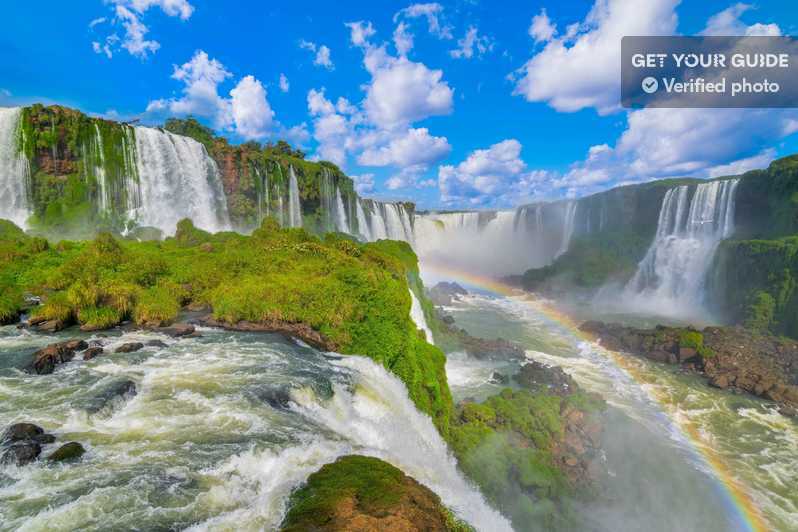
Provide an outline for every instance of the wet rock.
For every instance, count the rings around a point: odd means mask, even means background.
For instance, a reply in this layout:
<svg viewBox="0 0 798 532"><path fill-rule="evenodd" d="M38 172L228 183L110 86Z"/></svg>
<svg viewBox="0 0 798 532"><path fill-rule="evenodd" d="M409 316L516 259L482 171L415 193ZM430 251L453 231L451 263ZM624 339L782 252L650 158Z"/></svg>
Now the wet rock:
<svg viewBox="0 0 798 532"><path fill-rule="evenodd" d="M37 441L26 440L7 445L0 460L3 464L15 464L18 466L23 466L36 460L41 453L41 446Z"/></svg>
<svg viewBox="0 0 798 532"><path fill-rule="evenodd" d="M160 332L169 336L174 337L182 337L190 335L195 333L195 326L190 324L181 323L179 324L175 324L171 326L157 329L159 333Z"/></svg>
<svg viewBox="0 0 798 532"><path fill-rule="evenodd" d="M502 374L498 372L493 372L490 379L490 383L504 385L508 384L510 379L509 376Z"/></svg>
<svg viewBox="0 0 798 532"><path fill-rule="evenodd" d="M76 459L81 457L86 452L84 447L79 442L68 442L60 447L48 456L47 460L56 462Z"/></svg>
<svg viewBox="0 0 798 532"><path fill-rule="evenodd" d="M100 355L104 354L104 348L100 347L90 347L84 351L83 356L83 360L86 361L93 359Z"/></svg>
<svg viewBox="0 0 798 532"><path fill-rule="evenodd" d="M115 400L133 397L137 394L137 388L135 382L129 379L125 379L112 382L99 391L92 399L89 405L86 409L88 413L97 413Z"/></svg>
<svg viewBox="0 0 798 532"><path fill-rule="evenodd" d="M146 343L146 346L151 347L163 348L167 348L168 346L165 342L155 339L157 340L151 340Z"/></svg>
<svg viewBox="0 0 798 532"><path fill-rule="evenodd" d="M144 344L140 342L132 342L126 343L118 347L113 351L116 353L130 353L138 351L144 348Z"/></svg>
<svg viewBox="0 0 798 532"><path fill-rule="evenodd" d="M462 296L468 294L467 290L456 283L451 282L441 282L432 287L428 292L429 297L434 305L443 306L451 305L453 301L458 299Z"/></svg>
<svg viewBox="0 0 798 532"><path fill-rule="evenodd" d="M196 319L197 324L210 327L216 327L228 330L244 332L256 332L277 333L292 338L297 338L317 349L323 351L338 351L339 346L323 334L304 323L295 323L278 320L268 320L261 322L240 321L235 323L230 323L214 319L210 314Z"/></svg>
<svg viewBox="0 0 798 532"><path fill-rule="evenodd" d="M258 394L261 400L262 400L268 404L273 408L280 410L288 409L292 400L289 388L271 388L266 390L265 390Z"/></svg>
<svg viewBox="0 0 798 532"><path fill-rule="evenodd" d="M64 329L67 325L61 320L49 320L40 323L36 325L36 329L40 332L47 333L53 333L58 332Z"/></svg>
<svg viewBox="0 0 798 532"><path fill-rule="evenodd" d="M22 422L14 424L8 427L3 433L1 442L4 444L27 440L34 440L45 435L44 429L34 424Z"/></svg>
<svg viewBox="0 0 798 532"><path fill-rule="evenodd" d="M84 340L70 340L68 341L51 344L41 349L33 354L33 360L28 368L30 372L42 375L52 373L57 365L71 361L74 357L76 352L84 350L89 346Z"/></svg>
<svg viewBox="0 0 798 532"><path fill-rule="evenodd" d="M514 378L519 385L534 391L547 391L557 395L564 396L569 394L577 388L572 378L559 367L549 366L543 364L536 361L531 361L521 367Z"/></svg>

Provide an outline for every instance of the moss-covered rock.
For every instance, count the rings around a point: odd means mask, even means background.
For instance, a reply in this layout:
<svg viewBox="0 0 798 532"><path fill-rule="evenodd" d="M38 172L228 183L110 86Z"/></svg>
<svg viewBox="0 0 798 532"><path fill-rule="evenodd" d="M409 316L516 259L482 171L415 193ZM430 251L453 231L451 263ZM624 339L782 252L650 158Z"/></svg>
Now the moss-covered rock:
<svg viewBox="0 0 798 532"><path fill-rule="evenodd" d="M355 455L341 457L334 463L326 465L310 476L305 484L293 494L289 503L289 510L281 526L283 532L315 531L360 532L381 530L426 531L450 531L465 532L473 529L454 517L442 504L438 496L395 467L377 458Z"/></svg>

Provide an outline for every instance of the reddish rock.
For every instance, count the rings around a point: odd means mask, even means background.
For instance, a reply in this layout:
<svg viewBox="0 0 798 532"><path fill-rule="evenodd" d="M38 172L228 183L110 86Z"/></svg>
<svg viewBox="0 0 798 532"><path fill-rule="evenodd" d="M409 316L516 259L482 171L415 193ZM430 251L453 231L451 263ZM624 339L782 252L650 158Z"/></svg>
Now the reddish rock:
<svg viewBox="0 0 798 532"><path fill-rule="evenodd" d="M48 374L52 373L57 365L70 361L74 358L76 352L84 350L89 346L82 340L70 340L68 341L51 344L33 354L33 360L29 367L29 371L38 374Z"/></svg>

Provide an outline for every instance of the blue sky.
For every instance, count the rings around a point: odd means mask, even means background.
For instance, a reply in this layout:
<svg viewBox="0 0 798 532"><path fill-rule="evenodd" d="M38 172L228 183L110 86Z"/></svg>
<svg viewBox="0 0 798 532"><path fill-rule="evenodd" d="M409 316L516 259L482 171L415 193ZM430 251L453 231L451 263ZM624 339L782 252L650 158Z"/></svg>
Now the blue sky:
<svg viewBox="0 0 798 532"><path fill-rule="evenodd" d="M763 0L755 4L699 0L597 0L502 2L475 0L433 3L384 2L289 2L174 0L83 0L79 2L15 2L5 7L4 30L0 36L0 106L39 102L63 104L112 118L140 117L144 123L160 124L167 116L192 114L234 141L287 139L303 147L311 158L331 159L357 179L359 190L366 196L414 200L423 208L446 208L511 206L532 200L584 195L619 184L673 176L711 177L766 166L773 158L798 151L798 116L791 110L646 110L630 112L617 107L620 35L716 34L789 35L798 31L798 8L792 0Z"/></svg>

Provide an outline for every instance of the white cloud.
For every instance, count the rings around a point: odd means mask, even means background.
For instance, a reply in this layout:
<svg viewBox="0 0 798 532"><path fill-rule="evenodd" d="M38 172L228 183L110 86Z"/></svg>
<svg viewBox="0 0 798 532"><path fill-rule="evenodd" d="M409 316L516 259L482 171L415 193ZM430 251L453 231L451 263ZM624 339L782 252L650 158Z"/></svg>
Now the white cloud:
<svg viewBox="0 0 798 532"><path fill-rule="evenodd" d="M319 46L312 42L304 40L301 40L299 44L300 48L310 51L315 54L314 57L314 65L320 66L330 70L334 70L334 65L330 57L331 53L330 49L325 45L321 45Z"/></svg>
<svg viewBox="0 0 798 532"><path fill-rule="evenodd" d="M556 27L549 18L545 9L542 9L540 14L534 16L528 31L529 35L533 38L536 43L547 42L553 39L557 32Z"/></svg>
<svg viewBox="0 0 798 532"><path fill-rule="evenodd" d="M402 56L406 55L414 46L414 37L408 30L408 25L404 22L400 22L395 29L393 36L394 43L398 54Z"/></svg>
<svg viewBox="0 0 798 532"><path fill-rule="evenodd" d="M285 93L289 92L290 88L290 84L288 79L283 72L282 74L281 72L279 79L279 87L281 91Z"/></svg>
<svg viewBox="0 0 798 532"><path fill-rule="evenodd" d="M521 186L527 186L530 182L540 178L542 174L526 172L526 164L520 159L521 143L514 139L508 139L493 145L486 149L479 149L472 152L464 161L457 165L441 165L438 170L438 183L442 202L449 204L459 203L474 206L480 206L504 202L510 197L521 191Z"/></svg>
<svg viewBox="0 0 798 532"><path fill-rule="evenodd" d="M374 188L374 173L365 173L363 174L350 176L354 182L356 191L360 194L364 194L373 192Z"/></svg>
<svg viewBox="0 0 798 532"><path fill-rule="evenodd" d="M245 139L263 138L268 135L272 127L274 114L267 100L267 93L261 82L250 75L242 78L230 92L230 99L219 95L219 86L232 76L222 63L209 57L205 51L198 50L189 62L179 66L175 65L172 78L183 83L183 95L179 98L163 99L151 101L147 107L147 112L155 114L168 113L181 116L190 115L208 119L215 129L234 131Z"/></svg>
<svg viewBox="0 0 798 532"><path fill-rule="evenodd" d="M402 167L420 166L426 169L430 164L434 164L447 156L451 152L451 147L445 137L437 137L430 135L427 128L420 128L416 129L410 128L404 133L393 138L385 145L378 147L365 149L358 159L358 163L365 166L387 166L391 165Z"/></svg>
<svg viewBox="0 0 798 532"><path fill-rule="evenodd" d="M740 20L743 14L753 9L753 5L742 3L738 3L714 15L708 20L705 28L701 33L702 35L735 36L781 36L781 31L779 26L773 23L769 24L764 24L758 23L748 26Z"/></svg>
<svg viewBox="0 0 798 532"><path fill-rule="evenodd" d="M443 11L443 6L438 3L418 3L407 7L396 13L394 17L394 22L398 22L402 18L411 19L424 17L427 21L429 33L441 39L452 39L451 27L441 23L441 18Z"/></svg>
<svg viewBox="0 0 798 532"><path fill-rule="evenodd" d="M370 38L376 33L371 22L358 21L354 22L344 23L350 30L350 38L353 45L360 47L366 46Z"/></svg>
<svg viewBox="0 0 798 532"><path fill-rule="evenodd" d="M92 47L96 54L104 54L110 59L119 47L123 48L135 57L146 59L148 54L156 52L160 47L160 42L145 37L149 32L149 28L142 22L142 18L150 8L158 8L168 16L188 20L194 11L194 7L186 0L105 0L111 7L114 16L110 21L105 17L96 18L90 22L89 26L92 30L97 26L108 22L113 26L122 26L125 31L124 38L120 38L116 33L111 33L102 41L92 41Z"/></svg>
<svg viewBox="0 0 798 532"><path fill-rule="evenodd" d="M458 48L450 51L450 55L454 58L462 58L469 59L473 57L476 49L476 56L480 58L483 54L491 49L493 45L488 37L479 35L478 30L475 26L470 26L462 39L458 40Z"/></svg>
<svg viewBox="0 0 798 532"><path fill-rule="evenodd" d="M267 100L267 93L262 84L252 76L248 75L242 79L234 89L230 91L232 111L232 117L236 132L243 137L249 139L255 139L262 138L268 135L271 128L274 114Z"/></svg>
<svg viewBox="0 0 798 532"><path fill-rule="evenodd" d="M422 63L413 62L404 57L395 58L385 52L384 47L367 50L364 62L372 76L371 83L368 85L364 108L371 120L381 127L388 128L402 126L432 116L450 114L453 107L453 91L446 82L442 80L443 74L442 70L431 70Z"/></svg>
<svg viewBox="0 0 798 532"><path fill-rule="evenodd" d="M594 106L601 113L607 113L618 109L620 97L619 71L621 38L626 35L669 35L675 32L677 21L675 9L680 0L649 0L645 2L634 0L597 0L584 20L576 26L571 25L564 36L551 38L542 50L534 55L514 74L515 84L514 94L522 96L532 102L546 102L558 111L571 112Z"/></svg>
<svg viewBox="0 0 798 532"><path fill-rule="evenodd" d="M760 153L753 156L737 160L727 164L715 166L708 171L708 177L712 178L733 175L740 175L751 170L766 168L776 157L776 150L772 148L767 148Z"/></svg>

